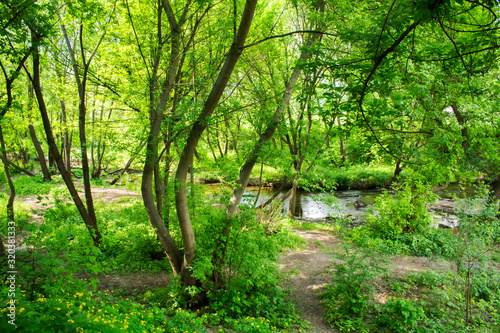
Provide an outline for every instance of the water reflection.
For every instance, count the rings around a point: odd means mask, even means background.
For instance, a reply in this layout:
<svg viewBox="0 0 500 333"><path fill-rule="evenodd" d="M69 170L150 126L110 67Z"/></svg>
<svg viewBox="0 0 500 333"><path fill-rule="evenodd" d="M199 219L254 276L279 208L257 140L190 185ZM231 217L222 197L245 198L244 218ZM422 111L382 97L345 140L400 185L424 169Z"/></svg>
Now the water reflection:
<svg viewBox="0 0 500 333"><path fill-rule="evenodd" d="M313 220L324 219L328 217L339 217L349 214L355 217L361 217L365 215L370 206L381 192L380 190L346 191L335 191L333 196L329 193L309 192L298 190L295 200L295 212L294 217L298 219L309 220ZM248 187L243 197L242 203L253 205L258 192L258 188ZM261 190L256 206L260 206L277 191L267 188ZM289 197L283 201L280 207L280 211L285 214L288 212L289 202ZM361 200L367 204L367 207L356 208L354 204L356 200ZM279 197L283 197L287 191L283 191Z"/></svg>
<svg viewBox="0 0 500 333"><path fill-rule="evenodd" d="M365 216L367 212L372 210L375 199L382 193L382 190L356 190L338 191L326 193L318 192L307 192L302 190L298 190L295 200L295 211L294 218L304 220L322 220L331 217L341 217L349 215L356 219L365 220ZM241 203L253 206L259 207L278 191L272 188L261 188L260 194L258 187L247 187L242 199ZM443 205L452 200L444 198L449 198L456 194L459 197L468 197L474 194L474 187L466 187L465 190L458 185L451 184L446 188L441 189L435 192L443 199L439 203ZM445 225L449 227L453 227L457 224L458 218L452 213L444 213L434 212L433 219L435 225ZM288 214L289 204L289 197L282 202L279 209L282 214ZM206 186L211 193L222 185L218 184L216 186L212 185ZM356 207L355 203L358 199L366 203L365 207ZM279 194L276 200L280 200L288 190L284 190Z"/></svg>

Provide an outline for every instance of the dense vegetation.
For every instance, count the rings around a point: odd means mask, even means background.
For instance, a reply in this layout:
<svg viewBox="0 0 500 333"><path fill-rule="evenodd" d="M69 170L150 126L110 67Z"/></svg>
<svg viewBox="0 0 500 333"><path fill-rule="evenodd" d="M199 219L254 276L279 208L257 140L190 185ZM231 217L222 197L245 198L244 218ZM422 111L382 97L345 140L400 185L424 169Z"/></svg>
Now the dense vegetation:
<svg viewBox="0 0 500 333"><path fill-rule="evenodd" d="M290 229L301 224L275 212L285 197L290 197L287 216L294 217L296 190L329 191L336 189L392 188L378 199L364 226L351 229L347 218L339 216L323 227L350 245L333 260L332 282L323 294L327 320L341 332L400 332L499 331L499 265L500 135L498 67L499 3L494 1L454 0L383 1L297 0L196 1L142 0L100 1L0 0L0 105L1 182L0 258L3 278L0 330L63 332L110 332L203 331L208 327L245 332L286 331L308 329L293 304L277 264L281 251L301 246L301 239ZM435 198L432 189L453 182L477 184L477 195L461 201L459 227L452 231L432 228L428 208ZM397 254L438 258L454 264L453 273L427 272L405 277L392 277L376 258ZM101 285L109 275L129 276L137 272L168 275L168 284L134 291L102 290ZM241 202L247 185L272 185L288 191L258 208ZM125 187L136 195L103 203L93 193L98 188ZM375 302L373 287L383 282L388 300ZM207 193L199 182L222 182L216 192ZM10 322L8 302L15 298L15 326ZM15 269L15 284L7 279ZM27 201L40 208L34 213Z"/></svg>

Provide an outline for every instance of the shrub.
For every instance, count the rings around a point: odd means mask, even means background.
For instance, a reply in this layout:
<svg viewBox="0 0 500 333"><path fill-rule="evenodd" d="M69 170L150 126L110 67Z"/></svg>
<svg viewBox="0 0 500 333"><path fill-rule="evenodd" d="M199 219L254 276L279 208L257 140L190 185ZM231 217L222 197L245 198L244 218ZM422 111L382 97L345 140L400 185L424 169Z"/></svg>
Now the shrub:
<svg viewBox="0 0 500 333"><path fill-rule="evenodd" d="M390 298L386 303L382 305L381 311L376 320L377 325L381 327L386 327L395 332L406 332L417 327L420 321L425 320L425 302L401 298Z"/></svg>
<svg viewBox="0 0 500 333"><path fill-rule="evenodd" d="M334 324L353 315L359 316L366 311L373 288L370 283L378 275L386 270L379 266L380 262L371 252L366 252L362 253L356 252L352 252L347 246L344 253L334 255L336 260L331 284L326 287L326 291L322 295L326 310L326 317L328 321Z"/></svg>
<svg viewBox="0 0 500 333"><path fill-rule="evenodd" d="M372 235L387 239L391 239L398 235L406 233L418 233L427 229L432 223L431 217L427 209L428 205L437 199L437 196L430 191L429 187L417 181L414 186L406 183L395 190L396 192L394 196L390 195L387 191L375 200L376 213L368 214L367 227L370 231Z"/></svg>

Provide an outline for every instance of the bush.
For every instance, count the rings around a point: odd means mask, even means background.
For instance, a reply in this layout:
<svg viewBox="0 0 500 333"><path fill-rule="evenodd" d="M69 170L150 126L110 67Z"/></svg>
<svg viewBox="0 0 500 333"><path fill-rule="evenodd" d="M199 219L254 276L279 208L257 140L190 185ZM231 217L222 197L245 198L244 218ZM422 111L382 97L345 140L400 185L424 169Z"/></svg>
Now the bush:
<svg viewBox="0 0 500 333"><path fill-rule="evenodd" d="M379 315L376 320L378 326L387 328L394 332L406 332L416 328L420 321L426 318L424 309L426 305L425 302L419 301L417 300L413 301L409 299L397 298L391 298L384 304L383 304Z"/></svg>
<svg viewBox="0 0 500 333"><path fill-rule="evenodd" d="M436 200L437 196L430 191L429 187L418 182L413 186L407 183L395 189L395 196L390 195L387 191L375 200L376 213L368 214L367 227L373 236L377 236L386 239L393 239L395 236L407 233L419 233L428 229L432 222L430 214L427 210L428 205Z"/></svg>
<svg viewBox="0 0 500 333"><path fill-rule="evenodd" d="M360 253L356 252L352 252L346 246L345 253L339 254L335 254L335 259L332 283L326 287L326 291L322 295L326 310L326 317L329 322L336 324L350 318L352 316L361 316L367 309L373 288L370 284L375 277L386 270L379 266L380 262L371 252Z"/></svg>

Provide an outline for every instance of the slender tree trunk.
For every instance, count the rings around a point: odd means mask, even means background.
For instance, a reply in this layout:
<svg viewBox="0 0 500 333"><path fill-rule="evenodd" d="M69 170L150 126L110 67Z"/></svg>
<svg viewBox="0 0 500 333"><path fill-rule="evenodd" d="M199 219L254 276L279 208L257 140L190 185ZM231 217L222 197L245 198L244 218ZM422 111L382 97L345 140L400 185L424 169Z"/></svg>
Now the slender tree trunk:
<svg viewBox="0 0 500 333"><path fill-rule="evenodd" d="M272 203L275 198L278 197L281 192L285 189L287 182L287 176L284 176L281 183L279 188L267 201L262 204L261 203L260 209L262 209L269 205L271 203Z"/></svg>
<svg viewBox="0 0 500 333"><path fill-rule="evenodd" d="M16 164L11 161L8 161L9 165L13 167L19 171L31 177L35 177L37 175L30 171Z"/></svg>
<svg viewBox="0 0 500 333"><path fill-rule="evenodd" d="M45 158L45 156L42 148L36 135L36 132L33 125L30 124L28 127L31 138L39 159L42 172L44 181L51 181L51 175L46 163Z"/></svg>
<svg viewBox="0 0 500 333"><path fill-rule="evenodd" d="M181 274L184 284L191 285L194 283L191 273L188 268L193 262L195 255L195 238L188 208L186 188L186 180L189 169L193 162L194 151L200 138L207 126L207 122L209 118L213 113L228 83L234 68L240 56L251 25L257 0L247 0L243 12L239 27L220 73L210 93L198 118L195 122L190 132L185 146L180 158L175 178L176 192L175 200L178 218L182 234L184 249L184 257Z"/></svg>
<svg viewBox="0 0 500 333"><path fill-rule="evenodd" d="M54 174L54 169L56 162L54 158L53 150L52 149L49 144L48 155L48 162L49 170L53 170L50 172Z"/></svg>
<svg viewBox="0 0 500 333"><path fill-rule="evenodd" d="M82 86L80 94L79 109L79 132L82 167L83 176L84 184L84 189L85 195L88 214L92 221L93 225L97 225L97 223L91 190L90 175L90 171L88 158L87 151L87 145L85 123L86 119L85 90L85 83L82 82Z"/></svg>
<svg viewBox="0 0 500 333"><path fill-rule="evenodd" d="M259 178L259 187L258 192L255 199L253 206L254 207L255 207L259 198L261 192L262 184L263 166L263 161L261 161L260 175Z"/></svg>
<svg viewBox="0 0 500 333"><path fill-rule="evenodd" d="M215 135L216 141L220 156L222 159L224 156L224 154L221 146L219 132L219 124L218 120L216 120L215 125Z"/></svg>
<svg viewBox="0 0 500 333"><path fill-rule="evenodd" d="M161 216L162 216L163 210L163 201L164 191L163 184L160 172L160 161L158 155L157 155L155 157L154 173L155 195L157 208L156 208L160 215Z"/></svg>
<svg viewBox="0 0 500 333"><path fill-rule="evenodd" d="M163 183L164 192L163 193L163 203L164 201L163 210L163 219L166 227L168 230L170 223L170 202L169 193L168 186L169 188L170 170L170 166L171 160L170 155L171 143L173 143L169 140L168 133L164 141L165 147L165 163Z"/></svg>
<svg viewBox="0 0 500 333"><path fill-rule="evenodd" d="M9 166L9 162L8 158L4 139L2 125L2 120L0 117L0 143L2 151L1 156L7 181L10 191L10 193L6 208L7 212L7 216L10 221L15 221L14 217L14 202L16 194L14 186L10 175Z"/></svg>
<svg viewBox="0 0 500 333"><path fill-rule="evenodd" d="M91 218L79 196L73 183L70 174L67 170L56 144L52 131L40 83L39 68L39 56L38 49L39 37L37 31L32 31L32 44L34 45L35 49L33 53L33 77L31 78L37 99L47 139L48 144L59 171L82 218L93 239L95 246L99 246L100 241L102 237L98 229L94 219Z"/></svg>
<svg viewBox="0 0 500 333"><path fill-rule="evenodd" d="M341 165L345 165L344 164L347 158L347 154L344 148L344 141L341 134L340 136L339 134L339 144L341 156ZM337 124L340 130L341 125L340 121L340 117L337 117Z"/></svg>
<svg viewBox="0 0 500 333"><path fill-rule="evenodd" d="M60 100L61 110L61 120L63 127L63 148L64 162L69 173L71 173L71 147L72 135L69 134L68 126L67 122L66 105L64 100Z"/></svg>
<svg viewBox="0 0 500 333"><path fill-rule="evenodd" d="M164 117L165 110L173 88L180 61L181 35L182 22L178 24L169 1L158 1L158 12L157 16L158 24L158 52L161 52L161 41L163 37L161 31L161 25L162 7L167 15L171 31L170 42L170 55L169 66L166 74L166 78L163 82L157 104L154 97L158 78L159 54L155 61L152 75L150 78L150 108L149 112L150 124L150 130L147 141L146 148L146 157L144 165L141 189L144 205L147 211L149 219L166 253L175 276L181 274L182 260L182 256L175 244L162 218L161 214L158 210L153 193L153 181L157 156L160 130ZM187 4L184 9L183 16L184 17L189 6Z"/></svg>
<svg viewBox="0 0 500 333"><path fill-rule="evenodd" d="M113 180L110 184L113 185L118 181L125 172L129 169L133 162L144 146L146 142L144 139L143 141L141 141L138 147L134 153L131 157L127 162L125 166L120 172Z"/></svg>
<svg viewBox="0 0 500 333"><path fill-rule="evenodd" d="M217 157L216 155L213 147L210 140L210 133L209 128L207 125L206 133L207 139L207 143L210 149L214 159L214 162L217 162Z"/></svg>
<svg viewBox="0 0 500 333"><path fill-rule="evenodd" d="M252 151L247 158L245 163L240 170L238 183L238 187L233 192L228 209L229 215L233 217L236 212L237 207L240 202L250 177L251 172L257 160L258 155L267 141L268 142L273 136L281 119L282 114L286 111L297 82L301 74L302 70L298 65L294 70L289 80L286 85L284 95L279 106L275 112L264 133L260 135L259 139L256 143ZM312 54L310 50L312 45L316 43L320 38L320 34L313 34L308 37L297 63L304 63ZM318 0L318 6L321 12L324 10L324 0ZM227 229L224 233L228 233Z"/></svg>
<svg viewBox="0 0 500 333"><path fill-rule="evenodd" d="M3 268L7 261L7 255L5 247L3 243L3 240L1 236L0 237L0 264L2 268ZM4 277L2 277L2 282L4 279Z"/></svg>
<svg viewBox="0 0 500 333"><path fill-rule="evenodd" d="M393 177L392 182L394 182L398 179L397 178L402 171L401 161L399 160L397 160L396 163Z"/></svg>
<svg viewBox="0 0 500 333"><path fill-rule="evenodd" d="M453 102L451 106L451 107L459 125L460 125L461 129L461 135L463 139L462 144L462 148L464 152L464 153L467 157L468 152L467 151L469 148L469 138L468 131L466 125L466 120L464 116L459 109L456 102Z"/></svg>
<svg viewBox="0 0 500 333"><path fill-rule="evenodd" d="M500 175L498 175L495 183L493 186L493 198L496 203L497 203L499 212L500 212Z"/></svg>
<svg viewBox="0 0 500 333"><path fill-rule="evenodd" d="M290 195L289 208L289 217L293 219L295 211L295 206L296 196L299 178L300 178L300 170L302 165L302 161L300 161L296 168L296 173L293 181Z"/></svg>
<svg viewBox="0 0 500 333"><path fill-rule="evenodd" d="M36 134L35 128L32 124L32 118L31 116L33 112L34 92L33 86L31 82L29 82L28 89L28 111L30 115L29 120L30 124L28 126L28 130L35 149L37 153L42 173L44 181L51 181L51 174L46 162L44 153Z"/></svg>

